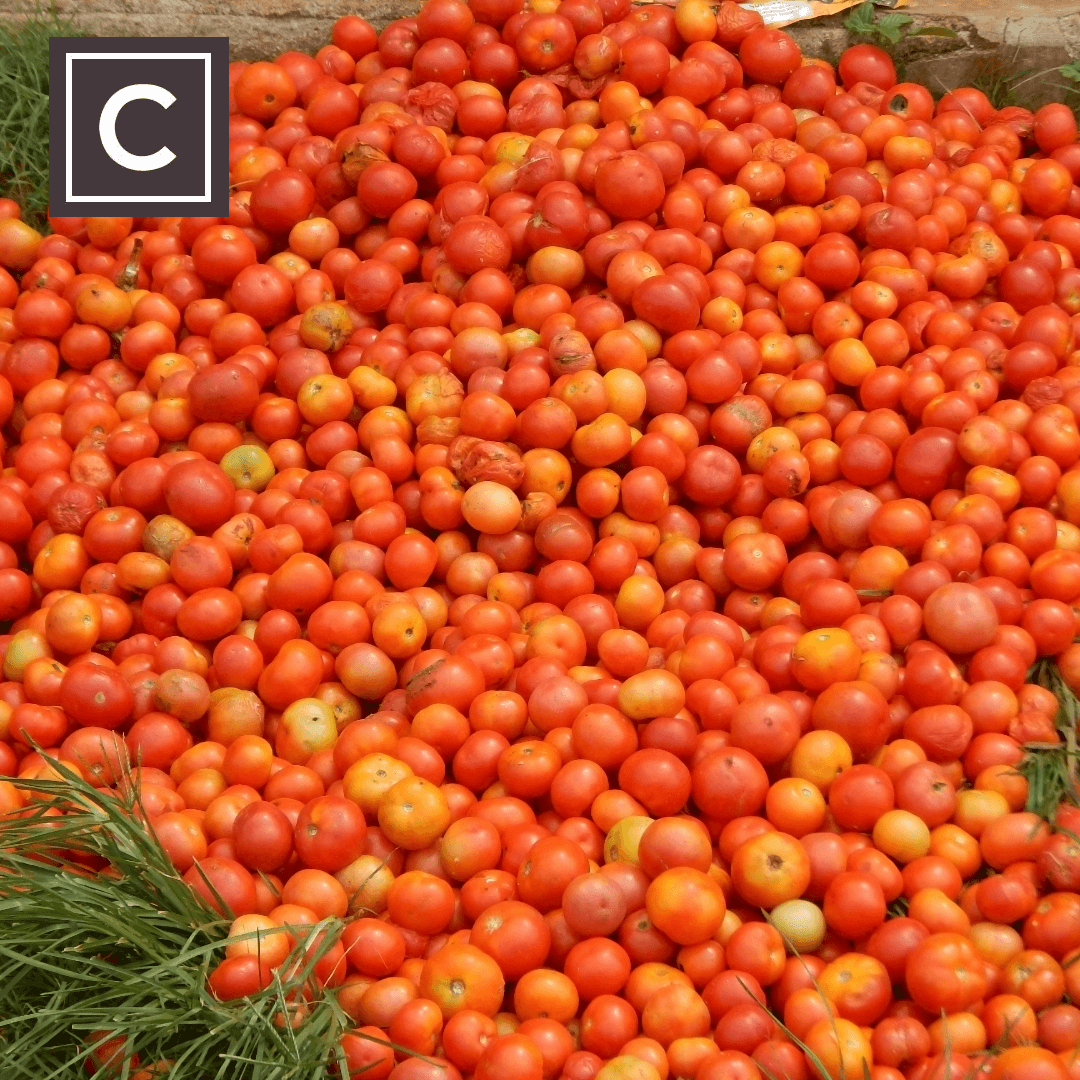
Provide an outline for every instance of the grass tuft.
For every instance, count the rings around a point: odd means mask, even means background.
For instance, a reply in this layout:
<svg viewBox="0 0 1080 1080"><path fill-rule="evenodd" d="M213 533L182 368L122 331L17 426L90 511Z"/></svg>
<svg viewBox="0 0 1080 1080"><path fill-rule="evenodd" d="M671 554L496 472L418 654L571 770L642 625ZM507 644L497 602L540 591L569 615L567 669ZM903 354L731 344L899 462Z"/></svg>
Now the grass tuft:
<svg viewBox="0 0 1080 1080"><path fill-rule="evenodd" d="M308 949L302 940L265 992L237 1002L220 1002L207 991L206 976L220 958L230 923L208 907L182 881L152 833L141 823L137 801L91 787L61 763L53 764L62 781L16 781L32 797L25 815L4 819L0 869L0 1070L5 1080L86 1080L89 1053L108 1035L124 1041L125 1055L137 1054L144 1069L154 1061L171 1060L170 1080L330 1080L346 1074L339 1039L353 1025L332 994L311 993L313 967L333 944L342 921L329 919L312 928ZM281 1023L302 1003L306 1013L300 1024ZM122 1080L136 1072L125 1065L115 1073Z"/></svg>
<svg viewBox="0 0 1080 1080"><path fill-rule="evenodd" d="M49 37L87 37L89 33L58 14L54 6L39 9L27 18L0 24L0 195L14 199L22 206L24 219L39 230L45 225L48 209L49 111Z"/></svg>
<svg viewBox="0 0 1080 1080"><path fill-rule="evenodd" d="M1019 65L1019 55L1020 49L1019 44L1011 58L1003 57L997 51L989 57L978 61L974 64L969 75L970 85L984 93L992 106L998 110L1018 105L1017 85L1031 71Z"/></svg>
<svg viewBox="0 0 1080 1080"><path fill-rule="evenodd" d="M1080 700L1062 678L1053 658L1045 658L1036 662L1028 675L1028 681L1050 690L1057 698L1059 709L1054 723L1061 736L1061 743L1030 743L1025 745L1026 755L1017 768L1028 781L1029 789L1026 809L1052 822L1061 803L1079 805L1078 772L1080 768L1080 754L1077 743L1077 723L1080 716Z"/></svg>

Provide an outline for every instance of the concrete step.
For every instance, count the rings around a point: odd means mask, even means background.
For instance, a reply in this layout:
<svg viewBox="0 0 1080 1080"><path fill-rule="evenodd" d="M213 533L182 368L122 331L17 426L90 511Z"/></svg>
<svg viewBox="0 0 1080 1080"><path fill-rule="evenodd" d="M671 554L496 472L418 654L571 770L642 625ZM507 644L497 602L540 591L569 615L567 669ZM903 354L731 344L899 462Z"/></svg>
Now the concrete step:
<svg viewBox="0 0 1080 1080"><path fill-rule="evenodd" d="M1000 0L965 0L961 5L952 0L914 0L905 10L919 21L955 15L960 11L985 38L1007 44L1049 47L1060 46L1073 49L1075 55L1080 55L1080 5L1074 0L1026 0L1011 3Z"/></svg>

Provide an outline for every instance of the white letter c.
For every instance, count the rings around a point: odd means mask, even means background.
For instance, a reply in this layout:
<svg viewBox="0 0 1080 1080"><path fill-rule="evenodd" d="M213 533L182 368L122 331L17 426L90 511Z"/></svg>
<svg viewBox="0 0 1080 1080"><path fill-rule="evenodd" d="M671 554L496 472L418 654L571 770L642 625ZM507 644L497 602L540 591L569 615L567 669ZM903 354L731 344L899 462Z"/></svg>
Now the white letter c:
<svg viewBox="0 0 1080 1080"><path fill-rule="evenodd" d="M164 88L154 84L132 84L115 92L106 103L100 115L99 133L102 144L109 157L124 168L134 171L152 171L165 167L177 156L165 145L152 154L146 155L132 154L123 147L117 137L115 127L117 118L123 107L133 101L143 99L154 101L164 109L169 108L176 100L173 94Z"/></svg>

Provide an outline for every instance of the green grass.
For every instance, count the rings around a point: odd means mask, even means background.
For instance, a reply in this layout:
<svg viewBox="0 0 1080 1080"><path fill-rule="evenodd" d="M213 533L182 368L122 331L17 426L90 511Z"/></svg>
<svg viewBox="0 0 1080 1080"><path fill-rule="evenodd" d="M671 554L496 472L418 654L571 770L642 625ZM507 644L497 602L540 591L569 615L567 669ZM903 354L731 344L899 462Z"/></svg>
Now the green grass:
<svg viewBox="0 0 1080 1080"><path fill-rule="evenodd" d="M1080 701L1062 678L1053 659L1045 658L1036 663L1029 673L1027 680L1051 691L1058 700L1059 708L1055 723L1061 738L1060 743L1037 744L1030 743L1025 746L1026 756L1018 768L1028 781L1029 789L1026 809L1052 821L1060 804L1077 804L1080 800L1077 781L1080 770L1080 754L1077 743L1077 724L1080 717Z"/></svg>
<svg viewBox="0 0 1080 1080"><path fill-rule="evenodd" d="M24 219L37 228L44 227L48 206L49 114L49 36L89 36L87 32L56 13L55 8L44 8L22 20L0 24L0 196L14 198L22 206Z"/></svg>
<svg viewBox="0 0 1080 1080"><path fill-rule="evenodd" d="M220 958L229 923L201 902L176 873L153 834L138 821L138 803L91 787L58 763L62 781L18 781L35 799L29 816L4 820L0 859L0 1074L7 1080L87 1080L86 1058L103 1032L111 1032L146 1064L162 1059L175 1061L169 1080L334 1080L341 1075L339 1039L352 1025L331 993L312 994L306 1019L295 1028L278 1022L308 990L313 966L335 940L341 920L327 920L312 928L313 935L328 931L306 954L301 943L266 991L238 1002L219 1002L206 989L206 975ZM128 1080L131 1070L125 1065L115 1080Z"/></svg>

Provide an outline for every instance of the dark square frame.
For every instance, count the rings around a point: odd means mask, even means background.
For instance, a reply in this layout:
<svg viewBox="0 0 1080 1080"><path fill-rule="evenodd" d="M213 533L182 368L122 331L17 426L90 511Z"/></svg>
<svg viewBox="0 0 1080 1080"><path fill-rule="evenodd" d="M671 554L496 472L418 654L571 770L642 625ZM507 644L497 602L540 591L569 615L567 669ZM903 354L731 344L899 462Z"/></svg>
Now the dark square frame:
<svg viewBox="0 0 1080 1080"><path fill-rule="evenodd" d="M54 38L50 38L50 97L49 212L51 216L227 216L229 200L228 141L228 85L229 43L226 37L98 38ZM203 189L168 196L121 193L115 196L80 195L76 163L71 160L69 119L71 112L70 64L74 58L121 60L126 56L142 59L202 58L205 76L204 152L205 164Z"/></svg>

